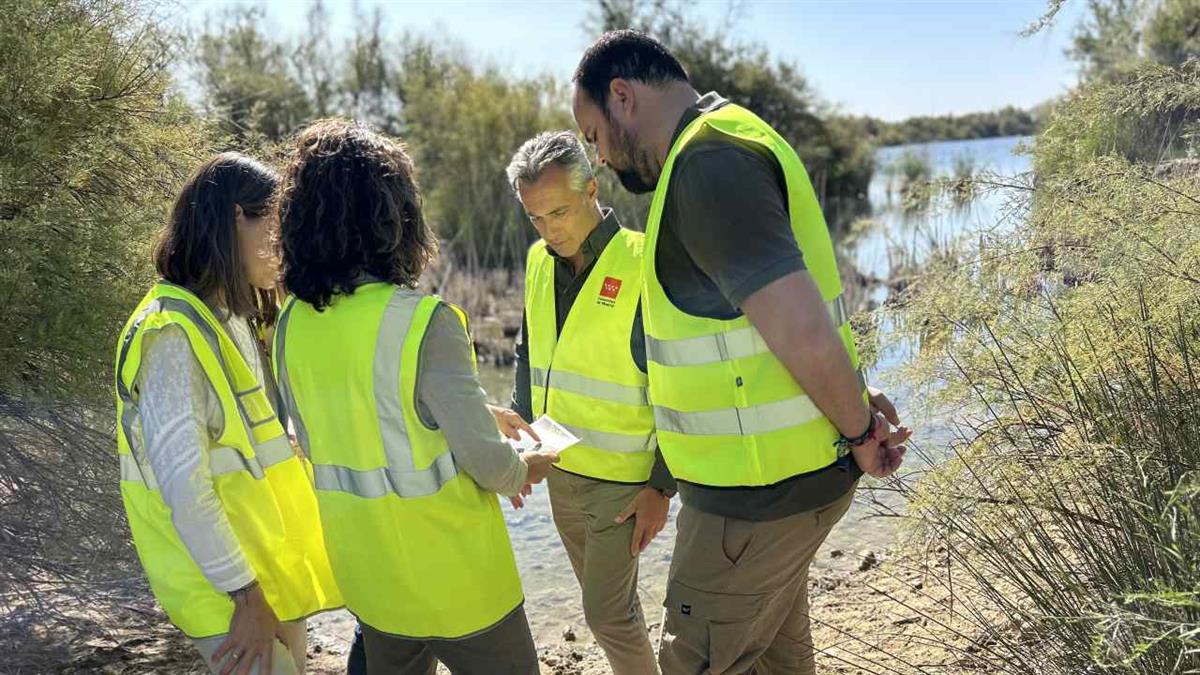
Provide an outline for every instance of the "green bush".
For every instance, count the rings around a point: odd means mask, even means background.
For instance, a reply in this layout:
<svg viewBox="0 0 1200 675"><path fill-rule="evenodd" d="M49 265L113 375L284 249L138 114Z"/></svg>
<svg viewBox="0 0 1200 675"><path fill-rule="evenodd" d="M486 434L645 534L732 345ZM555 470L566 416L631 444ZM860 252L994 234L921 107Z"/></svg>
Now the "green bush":
<svg viewBox="0 0 1200 675"><path fill-rule="evenodd" d="M173 191L207 149L203 127L171 90L167 37L131 13L124 0L6 0L0 4L0 118L6 131L0 138L0 222L4 263L0 268L0 298L5 308L4 330L0 334L0 393L12 396L84 396L107 400L113 338L148 280L147 249L152 233L163 223Z"/></svg>
<svg viewBox="0 0 1200 675"><path fill-rule="evenodd" d="M920 348L905 378L922 383L929 400L957 421L962 438L949 460L934 467L910 491L917 532L946 546L967 580L960 593L985 599L989 613L966 601L958 608L990 636L987 646L966 659L997 672L1073 675L1099 671L1145 675L1192 672L1200 666L1200 403L1196 366L1199 349L1200 180L1195 172L1166 171L1172 160L1133 152L1119 141L1126 130L1156 128L1161 143L1189 156L1198 149L1164 111L1194 115L1200 108L1200 62L1173 68L1145 62L1120 79L1091 82L1059 106L1033 148L1036 175L1015 183L1017 223L1012 228L926 265L904 292L897 318Z"/></svg>
<svg viewBox="0 0 1200 675"><path fill-rule="evenodd" d="M151 280L148 248L184 175L209 151L205 128L170 88L168 37L134 12L126 0L2 0L0 6L0 135L0 299L5 311L0 339L0 544L0 605L21 601L44 584L125 575L122 565L132 560L119 499L112 436L112 364L118 330Z"/></svg>

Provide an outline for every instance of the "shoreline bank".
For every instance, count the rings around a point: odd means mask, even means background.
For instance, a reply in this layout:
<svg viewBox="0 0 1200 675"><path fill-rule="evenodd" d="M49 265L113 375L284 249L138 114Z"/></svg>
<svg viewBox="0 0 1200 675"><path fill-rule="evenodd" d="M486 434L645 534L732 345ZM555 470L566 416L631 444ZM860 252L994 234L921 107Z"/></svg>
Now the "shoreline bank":
<svg viewBox="0 0 1200 675"><path fill-rule="evenodd" d="M946 675L983 672L972 667L970 653L986 646L987 634L972 635L969 626L954 625L956 614L942 611L951 596L952 579L944 554L903 555L893 552L860 557L849 553L840 554L857 565L849 571L815 570L810 586L814 633L820 672L841 675L878 672L878 663L888 663L888 673L928 672L929 667ZM8 655L0 672L13 675L45 674L66 675L148 675L152 673L204 674L208 672L184 637L164 620L149 597L130 598L104 610L77 605L64 616L77 630L72 637L47 622L8 626L0 640ZM538 651L542 675L604 675L610 672L602 653L583 626L572 625L573 634L539 641ZM330 613L309 620L309 675L343 675L353 629L353 618ZM657 645L661 613L647 606L652 642ZM32 614L23 613L18 618L32 619ZM822 557L830 557L833 551L822 551Z"/></svg>

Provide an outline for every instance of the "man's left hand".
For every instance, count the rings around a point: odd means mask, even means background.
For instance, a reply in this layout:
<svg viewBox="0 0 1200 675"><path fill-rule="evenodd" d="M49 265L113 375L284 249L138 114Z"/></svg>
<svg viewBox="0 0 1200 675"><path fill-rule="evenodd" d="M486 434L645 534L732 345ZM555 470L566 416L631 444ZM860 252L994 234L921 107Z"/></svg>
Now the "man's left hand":
<svg viewBox="0 0 1200 675"><path fill-rule="evenodd" d="M897 427L901 426L900 418L894 405L884 392L874 387L868 386L867 391L870 405L872 413L881 413L891 425Z"/></svg>
<svg viewBox="0 0 1200 675"><path fill-rule="evenodd" d="M635 557L645 550L654 538L665 526L668 515L670 499L654 488L648 486L643 488L631 502L619 513L614 522L618 524L624 523L632 516L635 520L635 529L631 540L630 555Z"/></svg>

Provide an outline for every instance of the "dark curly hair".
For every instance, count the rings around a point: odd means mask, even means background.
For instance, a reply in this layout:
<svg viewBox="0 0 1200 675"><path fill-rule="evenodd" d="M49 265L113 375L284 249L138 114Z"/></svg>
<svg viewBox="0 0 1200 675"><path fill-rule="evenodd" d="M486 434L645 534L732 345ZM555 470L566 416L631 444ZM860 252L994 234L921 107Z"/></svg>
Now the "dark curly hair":
<svg viewBox="0 0 1200 675"><path fill-rule="evenodd" d="M318 120L297 134L285 173L280 205L280 236L285 290L320 310L330 305L336 295L349 293L370 276L402 286L415 287L425 266L437 252L437 241L422 216L421 199L412 161L401 143L389 140L363 123L339 119Z"/></svg>

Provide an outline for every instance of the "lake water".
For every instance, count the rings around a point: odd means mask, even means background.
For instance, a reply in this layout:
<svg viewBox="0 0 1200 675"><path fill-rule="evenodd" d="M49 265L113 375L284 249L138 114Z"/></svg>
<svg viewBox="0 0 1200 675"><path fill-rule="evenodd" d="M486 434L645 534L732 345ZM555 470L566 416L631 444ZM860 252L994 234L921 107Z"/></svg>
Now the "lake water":
<svg viewBox="0 0 1200 675"><path fill-rule="evenodd" d="M930 240L943 239L995 226L1003 214L1006 199L1000 194L985 195L964 206L950 209L935 208L920 214L906 213L897 194L888 192L891 179L885 169L907 151L925 158L935 177L950 175L957 161L971 161L976 169L1000 176L1014 175L1028 170L1028 156L1012 154L1024 138L993 139L934 143L881 149L877 155L879 169L869 191L869 216L875 225L856 238L853 246L841 251L865 274L881 279L888 278L896 247L920 250ZM538 486L524 509L516 511L505 501L504 509L526 591L527 607L535 635L539 639L556 638L564 626L571 624L582 639L587 639L578 587L552 521L545 485ZM858 502L834 531L815 563L818 570L858 565L860 552L885 549L893 538L894 519L873 517L869 506ZM674 517L642 556L640 576L641 597L648 621L659 621L674 532ZM904 382L893 382L888 376L906 357L906 347L900 345L885 351L868 377L890 393L903 411L915 405ZM511 370L487 366L482 374L485 386L494 402L505 403L512 386ZM886 289L879 288L869 294L876 303L885 299ZM836 548L848 554L834 560L828 553ZM672 517L680 507L676 499L672 506ZM935 432L925 438L942 436Z"/></svg>

